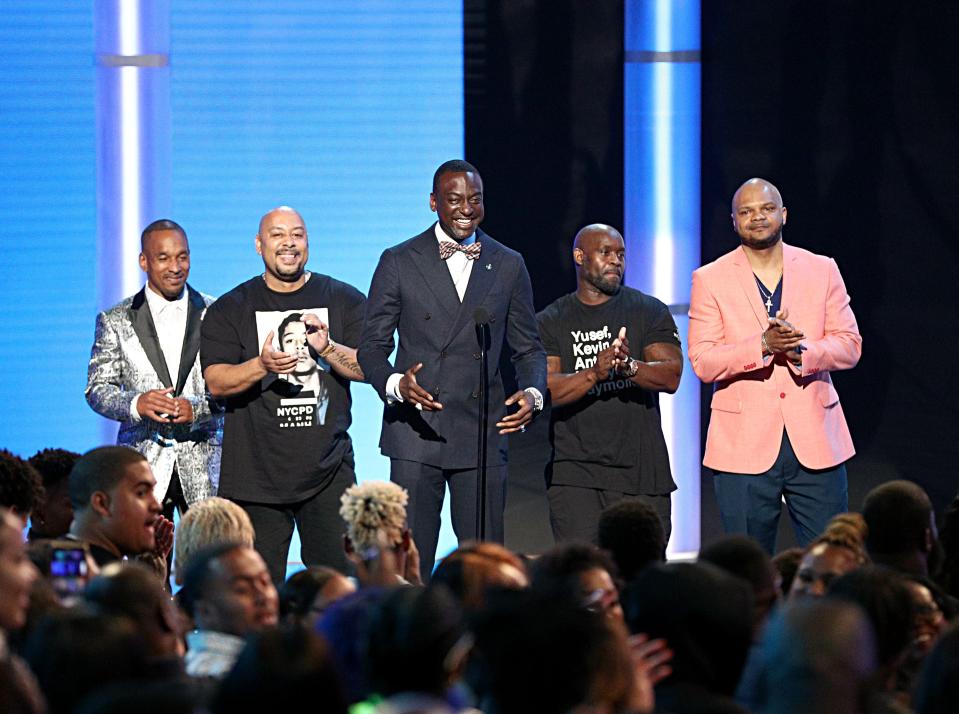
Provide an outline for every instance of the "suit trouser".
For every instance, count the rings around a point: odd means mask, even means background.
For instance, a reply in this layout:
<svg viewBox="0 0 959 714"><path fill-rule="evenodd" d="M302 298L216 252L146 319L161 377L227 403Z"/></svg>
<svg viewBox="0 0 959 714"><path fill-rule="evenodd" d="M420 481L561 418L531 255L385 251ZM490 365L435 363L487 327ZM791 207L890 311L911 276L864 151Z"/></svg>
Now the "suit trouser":
<svg viewBox="0 0 959 714"><path fill-rule="evenodd" d="M714 472L714 486L726 534L741 533L755 538L769 554L774 554L782 501L784 497L799 547L804 547L823 531L831 518L837 514L848 510L848 491L845 464L822 470L809 470L800 465L784 429L780 452L772 468L762 474L746 474Z"/></svg>
<svg viewBox="0 0 959 714"><path fill-rule="evenodd" d="M391 459L391 481L406 489L409 495L407 510L407 522L420 555L422 576L425 583L432 573L441 522L441 514L447 483L451 494L450 511L453 528L459 542L476 539L477 497L477 469L445 469L417 462ZM506 465L487 467L486 520L486 540L501 543L504 537L503 517L506 499Z"/></svg>
<svg viewBox="0 0 959 714"><path fill-rule="evenodd" d="M249 515L255 531L255 547L265 561L275 585L285 582L289 549L295 524L300 536L302 561L306 566L321 565L331 567L343 573L350 572L343 545L343 537L346 527L339 513L340 498L344 491L356 482L352 459L344 459L324 488L309 498L295 503L272 504L236 501Z"/></svg>

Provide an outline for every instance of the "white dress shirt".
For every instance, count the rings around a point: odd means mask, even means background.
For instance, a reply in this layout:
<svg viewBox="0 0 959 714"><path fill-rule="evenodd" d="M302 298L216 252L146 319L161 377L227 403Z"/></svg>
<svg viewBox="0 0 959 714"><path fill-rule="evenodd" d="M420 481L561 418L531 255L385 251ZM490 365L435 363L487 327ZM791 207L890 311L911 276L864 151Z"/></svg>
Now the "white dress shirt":
<svg viewBox="0 0 959 714"><path fill-rule="evenodd" d="M160 346L171 380L175 386L179 372L180 361L187 321L188 301L187 288L183 289L179 298L171 301L156 293L148 284L145 289L146 300L157 331ZM142 418L135 407L140 394L136 394L131 403L130 413L133 421L138 421Z"/></svg>

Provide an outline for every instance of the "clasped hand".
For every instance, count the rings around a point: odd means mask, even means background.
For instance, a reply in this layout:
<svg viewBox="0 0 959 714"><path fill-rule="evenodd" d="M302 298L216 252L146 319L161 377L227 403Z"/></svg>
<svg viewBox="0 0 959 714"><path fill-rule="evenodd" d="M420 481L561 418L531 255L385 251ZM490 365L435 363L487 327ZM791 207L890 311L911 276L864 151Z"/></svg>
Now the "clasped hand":
<svg viewBox="0 0 959 714"><path fill-rule="evenodd" d="M805 336L803 332L788 321L788 309L782 309L777 312L775 317L768 318L769 326L764 333L765 344L770 354L776 354L785 353L788 360L797 364L801 363L802 342Z"/></svg>
<svg viewBox="0 0 959 714"><path fill-rule="evenodd" d="M175 390L171 387L164 389L156 389L145 392L137 398L136 409L140 416L159 422L176 424L189 423L193 421L193 414L192 405L187 399L180 397L175 398L169 395Z"/></svg>
<svg viewBox="0 0 959 714"><path fill-rule="evenodd" d="M632 360L625 325L619 331L617 336L612 343L598 354L596 363L591 367L597 382L607 379L611 373L621 376L631 376L630 367Z"/></svg>

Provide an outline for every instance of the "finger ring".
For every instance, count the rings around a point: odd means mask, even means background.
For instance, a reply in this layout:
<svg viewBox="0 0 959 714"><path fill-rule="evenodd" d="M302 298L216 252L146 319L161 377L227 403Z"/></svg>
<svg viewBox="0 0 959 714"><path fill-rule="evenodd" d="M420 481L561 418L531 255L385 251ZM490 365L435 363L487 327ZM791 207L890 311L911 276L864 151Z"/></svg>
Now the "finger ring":
<svg viewBox="0 0 959 714"><path fill-rule="evenodd" d="M519 430L521 433L525 432L525 425L521 425L519 428Z"/></svg>

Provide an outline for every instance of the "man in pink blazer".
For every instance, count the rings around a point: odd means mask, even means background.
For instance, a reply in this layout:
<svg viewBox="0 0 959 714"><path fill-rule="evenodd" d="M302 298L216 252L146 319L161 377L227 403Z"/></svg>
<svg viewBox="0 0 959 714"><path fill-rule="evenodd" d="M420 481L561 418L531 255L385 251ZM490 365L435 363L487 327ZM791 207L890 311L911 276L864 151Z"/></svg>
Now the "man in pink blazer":
<svg viewBox="0 0 959 714"><path fill-rule="evenodd" d="M829 372L854 367L861 356L861 338L836 261L783 243L782 232L788 215L777 188L765 180L752 178L741 186L732 199L732 221L742 245L693 273L690 312L688 353L693 369L701 381L714 384L704 464L714 471L714 484L726 532L748 534L773 553L783 495L800 545L814 539L834 514L847 510L847 484L844 462L856 453Z"/></svg>

